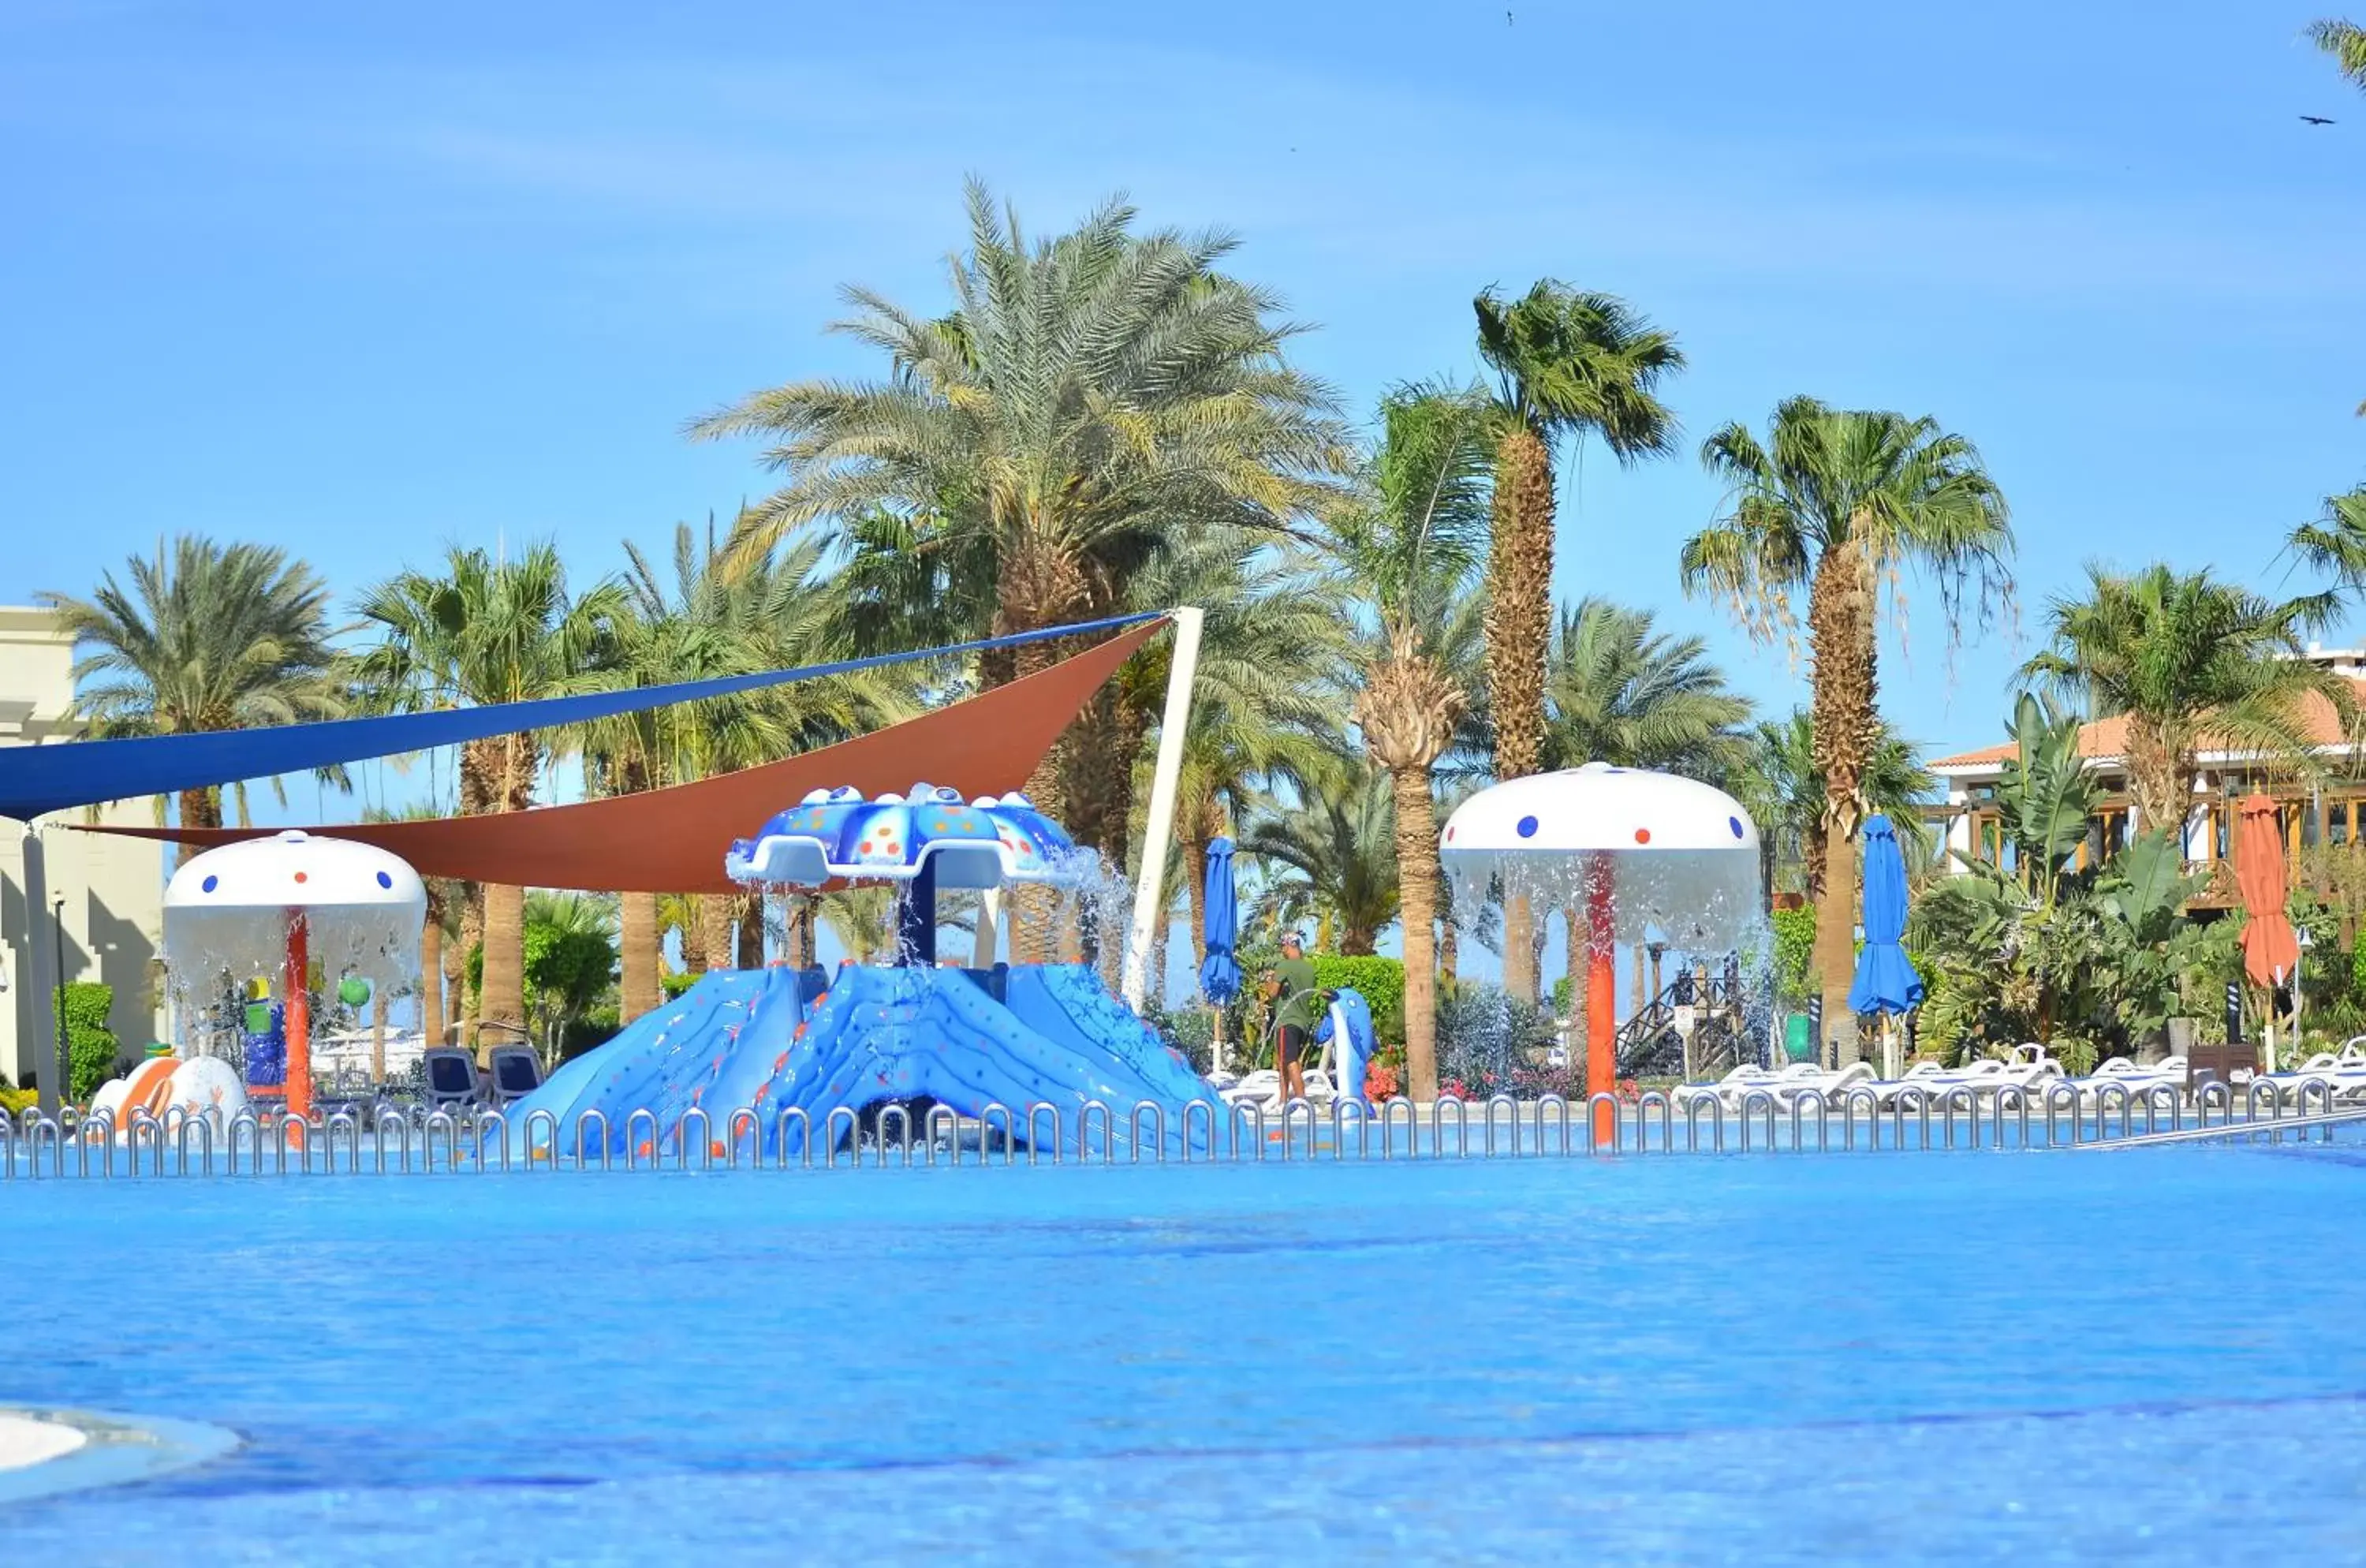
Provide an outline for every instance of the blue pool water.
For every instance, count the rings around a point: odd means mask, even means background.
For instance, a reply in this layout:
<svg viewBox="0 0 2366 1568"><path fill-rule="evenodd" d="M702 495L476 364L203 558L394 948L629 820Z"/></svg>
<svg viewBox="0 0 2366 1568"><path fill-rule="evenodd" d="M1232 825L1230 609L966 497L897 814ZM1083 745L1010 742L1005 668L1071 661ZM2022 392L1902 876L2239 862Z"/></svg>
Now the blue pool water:
<svg viewBox="0 0 2366 1568"><path fill-rule="evenodd" d="M2366 1561L2366 1151L2338 1146L2124 1152L1233 1167L18 1183L0 1190L0 1400L210 1421L246 1438L232 1458L137 1487L0 1507L0 1562L821 1562L969 1559L1174 1562L1420 1552L1448 1561L1820 1562Z"/></svg>

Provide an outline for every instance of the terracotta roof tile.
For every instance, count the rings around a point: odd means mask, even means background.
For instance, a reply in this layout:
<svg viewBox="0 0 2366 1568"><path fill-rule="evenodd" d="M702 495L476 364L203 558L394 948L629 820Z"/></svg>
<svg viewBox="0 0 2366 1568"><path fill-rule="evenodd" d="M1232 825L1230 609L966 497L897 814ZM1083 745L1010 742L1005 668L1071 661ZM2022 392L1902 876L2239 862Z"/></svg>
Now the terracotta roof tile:
<svg viewBox="0 0 2366 1568"><path fill-rule="evenodd" d="M2079 737L2079 754L2087 759L2119 759L2124 755L2126 740L2125 716L2114 716L2081 725ZM2315 744L2327 747L2338 746L2345 741L2338 717L2330 703L2313 692L2304 699L2309 733ZM1935 769L2000 763L2016 755L2013 744L2006 742L1937 759L1927 764ZM2353 677L2349 681L2361 706L2366 706L2366 680ZM2225 744L2204 736L2201 748L2205 750L2223 750Z"/></svg>

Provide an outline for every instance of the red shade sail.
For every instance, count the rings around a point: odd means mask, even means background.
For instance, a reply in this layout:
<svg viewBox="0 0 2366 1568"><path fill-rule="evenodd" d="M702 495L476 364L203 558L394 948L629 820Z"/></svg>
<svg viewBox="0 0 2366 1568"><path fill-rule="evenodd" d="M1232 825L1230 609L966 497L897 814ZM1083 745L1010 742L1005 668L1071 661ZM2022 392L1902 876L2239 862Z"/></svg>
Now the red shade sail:
<svg viewBox="0 0 2366 1568"><path fill-rule="evenodd" d="M307 830L372 844L401 857L423 875L493 884L606 892L732 892L738 888L722 872L727 847L813 789L851 785L872 795L925 781L974 795L1018 790L1098 686L1166 623L1161 619L1118 637L1040 672L891 728L783 761L682 785L561 807L437 820L340 825ZM281 829L89 827L82 830L211 845L263 836Z"/></svg>
<svg viewBox="0 0 2366 1568"><path fill-rule="evenodd" d="M2287 914L2288 896L2283 844L2274 801L2256 792L2241 800L2232 854L2237 886L2248 919L2241 939L2247 974L2257 986L2270 987L2293 972L2300 959L2296 938Z"/></svg>

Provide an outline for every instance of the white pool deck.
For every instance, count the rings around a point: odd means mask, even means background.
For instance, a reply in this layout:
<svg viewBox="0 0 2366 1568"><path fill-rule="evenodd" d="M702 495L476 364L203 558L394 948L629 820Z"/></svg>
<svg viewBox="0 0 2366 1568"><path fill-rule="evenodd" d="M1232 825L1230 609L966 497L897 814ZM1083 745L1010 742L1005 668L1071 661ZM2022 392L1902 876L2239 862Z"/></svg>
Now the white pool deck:
<svg viewBox="0 0 2366 1568"><path fill-rule="evenodd" d="M88 1440L85 1433L71 1426L0 1412L0 1472L18 1470L56 1460L82 1449Z"/></svg>

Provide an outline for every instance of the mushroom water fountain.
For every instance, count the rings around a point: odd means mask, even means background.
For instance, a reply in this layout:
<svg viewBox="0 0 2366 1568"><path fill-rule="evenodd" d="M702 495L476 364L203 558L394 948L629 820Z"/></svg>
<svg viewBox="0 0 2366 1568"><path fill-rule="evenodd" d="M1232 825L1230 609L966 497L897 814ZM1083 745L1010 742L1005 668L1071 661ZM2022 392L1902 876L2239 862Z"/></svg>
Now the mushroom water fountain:
<svg viewBox="0 0 2366 1568"><path fill-rule="evenodd" d="M163 904L165 966L183 981L278 974L287 1043L286 1103L289 1113L309 1115L311 1100L308 976L316 962L325 976L396 987L416 977L426 895L417 874L402 860L372 846L290 829L266 838L230 843L193 857L179 867L167 885Z"/></svg>
<svg viewBox="0 0 2366 1568"><path fill-rule="evenodd" d="M1640 942L1651 928L1692 948L1739 948L1762 918L1761 839L1748 813L1726 793L1689 778L1594 762L1579 768L1510 780L1472 795L1451 815L1441 835L1440 854L1448 870L1466 885L1499 877L1507 891L1581 911L1588 985L1585 1026L1587 1093L1610 1092L1615 1087L1616 945Z"/></svg>

